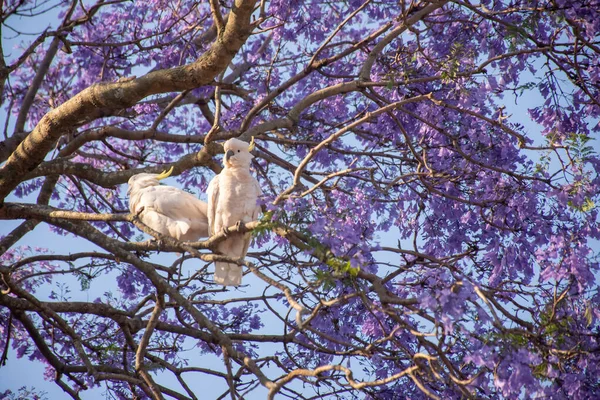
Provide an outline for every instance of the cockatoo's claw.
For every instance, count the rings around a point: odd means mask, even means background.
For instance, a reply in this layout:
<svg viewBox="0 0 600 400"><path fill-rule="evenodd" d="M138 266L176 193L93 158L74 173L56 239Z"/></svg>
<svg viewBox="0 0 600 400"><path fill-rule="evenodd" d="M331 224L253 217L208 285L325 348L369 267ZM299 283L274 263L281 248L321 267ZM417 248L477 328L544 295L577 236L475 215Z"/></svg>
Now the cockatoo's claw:
<svg viewBox="0 0 600 400"><path fill-rule="evenodd" d="M237 231L240 231L241 229L241 227L243 223L240 219L239 221L237 221L235 226Z"/></svg>
<svg viewBox="0 0 600 400"><path fill-rule="evenodd" d="M152 239L152 242L154 242L158 248L157 252L158 251L160 254L160 249L163 245L164 244L162 240L161 239L157 239L156 238Z"/></svg>
<svg viewBox="0 0 600 400"><path fill-rule="evenodd" d="M230 235L230 229L229 231L228 227L223 227L222 232L223 230L223 234L226 238L227 237Z"/></svg>

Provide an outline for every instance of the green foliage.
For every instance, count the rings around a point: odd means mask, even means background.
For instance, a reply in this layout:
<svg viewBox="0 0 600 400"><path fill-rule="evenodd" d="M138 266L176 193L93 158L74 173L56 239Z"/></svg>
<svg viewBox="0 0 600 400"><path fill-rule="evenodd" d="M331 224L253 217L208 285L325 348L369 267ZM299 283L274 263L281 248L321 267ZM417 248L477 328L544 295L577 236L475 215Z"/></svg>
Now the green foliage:
<svg viewBox="0 0 600 400"><path fill-rule="evenodd" d="M316 238L308 232L303 232L307 240L307 244L313 249L313 255L319 259L328 266L330 267L332 273L331 278L339 278L344 276L348 276L351 278L355 278L360 270L358 267L352 267L350 261L342 257L338 257L333 254L330 249L326 247Z"/></svg>
<svg viewBox="0 0 600 400"><path fill-rule="evenodd" d="M538 85L538 83L534 82L526 82L516 87L514 91L519 92L519 96L521 96L526 92L531 90L537 87Z"/></svg>
<svg viewBox="0 0 600 400"><path fill-rule="evenodd" d="M593 321L593 317L591 303L592 302L588 301L586 303L586 309L584 315L584 316L586 320L586 327L590 327Z"/></svg>
<svg viewBox="0 0 600 400"><path fill-rule="evenodd" d="M534 12L527 16L517 25L507 25L505 38L509 43L508 49L511 52L517 51L520 46L529 44L529 35L535 35L537 29L540 21L540 13Z"/></svg>
<svg viewBox="0 0 600 400"><path fill-rule="evenodd" d="M145 364L146 369L153 372L158 372L165 371L166 369L164 366L158 363L151 362Z"/></svg>
<svg viewBox="0 0 600 400"><path fill-rule="evenodd" d="M463 63L464 59L467 55L464 50L462 44L458 43L454 43L451 48L446 60L442 64L442 69L441 76L444 82L450 81L456 78L460 68L461 63Z"/></svg>
<svg viewBox="0 0 600 400"><path fill-rule="evenodd" d="M315 272L315 277L325 292L331 290L335 287L337 281L344 281L347 283L351 281L357 277L360 270L358 267L352 267L350 261L330 255L325 261L325 264L331 269L327 270L317 269Z"/></svg>
<svg viewBox="0 0 600 400"><path fill-rule="evenodd" d="M335 280L346 277L356 278L361 268L351 266L351 262L343 257L337 257L332 253L330 249L323 245L318 238L314 237L311 232L306 229L299 229L300 238L305 244L307 250L311 250L311 255L330 267L330 271L317 270L315 274L317 280L321 282L325 291L335 287ZM286 228L284 224L278 221L273 221L273 211L269 211L264 214L259 223L252 233L253 237L257 237L268 233L277 228ZM282 219L293 220L294 217L284 213Z"/></svg>
<svg viewBox="0 0 600 400"><path fill-rule="evenodd" d="M102 350L108 353L112 353L113 355L117 354L121 354L123 350L121 347L115 344L109 344L109 345L101 349Z"/></svg>
<svg viewBox="0 0 600 400"><path fill-rule="evenodd" d="M336 280L335 280L331 271L326 271L319 269L315 272L316 281L317 280L321 285L322 289L326 292L327 292L335 288L335 284Z"/></svg>
<svg viewBox="0 0 600 400"><path fill-rule="evenodd" d="M582 205L580 206L576 205L571 201L568 202L568 205L572 208L584 213L588 213L589 212L595 208L595 203L589 198L585 198Z"/></svg>
<svg viewBox="0 0 600 400"><path fill-rule="evenodd" d="M594 138L584 134L572 133L565 141L565 143L568 147L569 153L575 165L582 169L584 163L590 160L590 159L595 153L595 149L590 143Z"/></svg>
<svg viewBox="0 0 600 400"><path fill-rule="evenodd" d="M556 312L562 307L567 307L566 303L564 299L562 299L553 307L549 304L546 306L544 311L540 313L540 321L544 329L542 334L546 336L545 341L548 343L553 343L560 346L566 343L568 338L569 338L570 326L574 321L572 317L568 317L556 318Z"/></svg>
<svg viewBox="0 0 600 400"><path fill-rule="evenodd" d="M508 332L504 334L501 336L515 347L525 347L527 346L529 342L529 338L526 336L520 333L516 332Z"/></svg>
<svg viewBox="0 0 600 400"><path fill-rule="evenodd" d="M343 274L347 274L354 278L359 274L360 268L356 267L352 267L350 262L340 258L332 257L327 260L326 263L329 266L336 272Z"/></svg>
<svg viewBox="0 0 600 400"><path fill-rule="evenodd" d="M541 155L538 162L536 163L535 168L535 173L541 174L547 172L549 168L551 159L550 154L550 150L546 153Z"/></svg>
<svg viewBox="0 0 600 400"><path fill-rule="evenodd" d="M259 237L266 234L271 231L276 227L280 225L276 222L272 220L273 216L273 211L268 211L263 214L257 227L254 228L252 232L252 237L254 238Z"/></svg>
<svg viewBox="0 0 600 400"><path fill-rule="evenodd" d="M83 267L77 268L70 262L71 271L80 283L82 291L87 291L90 287L92 280L101 275L101 268L95 266L91 263Z"/></svg>
<svg viewBox="0 0 600 400"><path fill-rule="evenodd" d="M590 182L591 171L585 169L586 165L597 153L591 142L593 138L585 134L575 133L570 133L564 140L559 136L557 131L552 131L546 137L547 146L552 147L564 145L572 167L576 169L583 176L579 179L574 181L569 191L569 195L576 196L586 189ZM581 204L577 204L573 201L568 201L568 206L583 213L587 213L593 210L597 206L591 197L585 196ZM535 167L535 173L543 173L548 171L552 160L552 151L550 150L539 158L539 160ZM584 195L589 193L583 193Z"/></svg>
<svg viewBox="0 0 600 400"><path fill-rule="evenodd" d="M390 90L394 89L394 88L396 85L396 83L393 75L392 74L388 74L388 77L390 80L386 86L387 89Z"/></svg>
<svg viewBox="0 0 600 400"><path fill-rule="evenodd" d="M545 377L546 375L547 368L548 364L547 362L542 362L542 363L538 365L532 369L532 372L534 376L539 378L541 377Z"/></svg>

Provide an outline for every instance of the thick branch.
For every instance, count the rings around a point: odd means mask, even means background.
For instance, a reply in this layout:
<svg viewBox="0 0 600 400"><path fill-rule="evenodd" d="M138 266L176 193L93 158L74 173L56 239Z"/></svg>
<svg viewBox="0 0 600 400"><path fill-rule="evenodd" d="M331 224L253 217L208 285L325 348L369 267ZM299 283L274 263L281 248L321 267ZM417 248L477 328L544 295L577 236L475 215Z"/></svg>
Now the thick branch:
<svg viewBox="0 0 600 400"><path fill-rule="evenodd" d="M130 177L139 173L160 173L174 166L173 176L179 175L184 171L197 166L206 166L219 173L220 167L214 161L212 157L218 152L222 152L222 146L215 144L210 144L197 153L189 154L172 163L143 168L125 170L110 172L105 172L92 167L84 163L74 163L63 159L59 159L43 163L37 168L21 179L27 180L42 176L55 175L72 175L106 188L112 188L117 185L126 183Z"/></svg>

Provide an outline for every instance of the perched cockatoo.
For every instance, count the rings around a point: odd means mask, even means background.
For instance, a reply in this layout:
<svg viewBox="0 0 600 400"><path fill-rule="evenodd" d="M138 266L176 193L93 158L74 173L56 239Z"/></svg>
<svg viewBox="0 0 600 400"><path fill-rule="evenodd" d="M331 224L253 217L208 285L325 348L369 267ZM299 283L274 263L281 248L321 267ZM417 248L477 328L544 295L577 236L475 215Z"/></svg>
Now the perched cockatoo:
<svg viewBox="0 0 600 400"><path fill-rule="evenodd" d="M161 234L170 236L180 241L195 241L202 237L208 237L208 220L207 215L208 205L191 194L174 187L162 185L158 182L168 177L173 172L173 166L171 169L160 174L144 173L137 174L131 177L128 182L129 207L132 214L139 214L140 221Z"/></svg>
<svg viewBox="0 0 600 400"><path fill-rule="evenodd" d="M208 217L210 234L213 235L228 227L241 223L246 223L257 219L261 211L260 207L257 203L258 198L262 193L258 182L250 173L250 165L253 158L251 152L254 146L253 139L250 145L236 138L232 138L225 142L224 147L225 155L223 160L224 168L210 183L207 190L208 200ZM250 234L243 235L236 235L229 237L218 244L217 249L224 255L235 258L242 258L246 255L251 239ZM214 281L222 285L237 286L241 284L242 274L242 268L236 264L224 262L215 262L215 268Z"/></svg>

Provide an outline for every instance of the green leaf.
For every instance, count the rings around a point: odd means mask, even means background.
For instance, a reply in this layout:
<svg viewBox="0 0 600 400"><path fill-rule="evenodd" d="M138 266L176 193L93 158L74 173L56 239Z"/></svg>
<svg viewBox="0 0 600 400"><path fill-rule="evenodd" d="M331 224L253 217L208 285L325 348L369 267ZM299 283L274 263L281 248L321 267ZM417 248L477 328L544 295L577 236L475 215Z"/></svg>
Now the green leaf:
<svg viewBox="0 0 600 400"><path fill-rule="evenodd" d="M580 206L576 206L572 201L568 201L568 206L578 211L585 213L587 213L594 209L596 205L595 204L590 198L585 198L582 205Z"/></svg>
<svg viewBox="0 0 600 400"><path fill-rule="evenodd" d="M595 208L595 204L591 199L587 198L584 201L583 205L581 206L581 210L584 212L588 212Z"/></svg>
<svg viewBox="0 0 600 400"><path fill-rule="evenodd" d="M586 309L584 315L585 318L587 323L586 327L588 327L592 324L593 320L593 316L591 307L591 303L588 301L586 304Z"/></svg>
<svg viewBox="0 0 600 400"><path fill-rule="evenodd" d="M335 288L335 281L333 277L329 271L317 270L315 274L317 281L319 281L324 291L329 291Z"/></svg>
<svg viewBox="0 0 600 400"><path fill-rule="evenodd" d="M532 372L534 376L539 378L543 378L547 377L547 373L548 363L544 362L532 368Z"/></svg>

